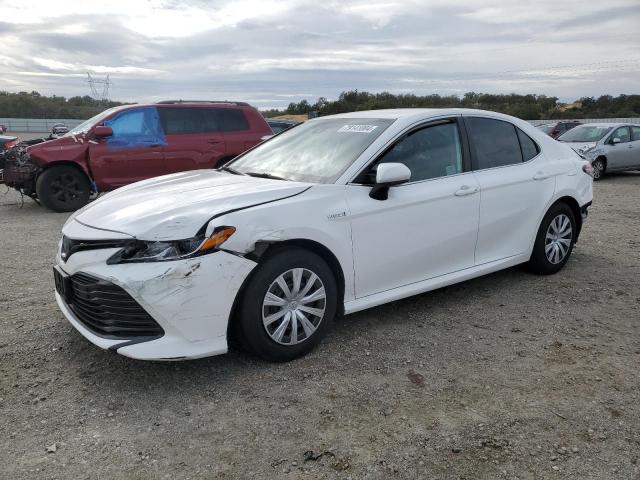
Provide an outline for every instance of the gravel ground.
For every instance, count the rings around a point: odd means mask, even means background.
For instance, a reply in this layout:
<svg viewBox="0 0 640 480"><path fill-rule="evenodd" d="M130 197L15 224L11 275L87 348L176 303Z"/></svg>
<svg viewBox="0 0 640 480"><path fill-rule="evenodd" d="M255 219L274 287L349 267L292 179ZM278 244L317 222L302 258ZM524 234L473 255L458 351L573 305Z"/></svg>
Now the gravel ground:
<svg viewBox="0 0 640 480"><path fill-rule="evenodd" d="M317 351L290 364L268 364L241 353L182 363L154 363L131 360L89 345L64 319L53 300L51 267L60 229L67 215L48 212L28 200L22 208L13 193L0 198L0 243L2 247L0 297L0 449L2 478L144 479L149 478L371 478L640 479L640 211L640 174L630 173L607 178L595 185L595 202L579 243L564 271L552 277L538 277L516 268L339 319Z"/></svg>

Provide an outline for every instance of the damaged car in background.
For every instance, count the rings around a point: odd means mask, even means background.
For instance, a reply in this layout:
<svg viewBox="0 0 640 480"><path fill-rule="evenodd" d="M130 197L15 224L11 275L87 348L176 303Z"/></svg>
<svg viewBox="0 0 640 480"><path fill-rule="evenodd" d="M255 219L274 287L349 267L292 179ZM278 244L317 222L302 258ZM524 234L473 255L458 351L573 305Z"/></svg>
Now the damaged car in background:
<svg viewBox="0 0 640 480"><path fill-rule="evenodd" d="M339 311L348 314L523 263L539 274L557 273L568 261L592 200L591 167L572 150L519 119L491 112L460 109L412 109L360 112L315 119L273 137L218 170L191 171L145 180L109 193L72 215L64 226L54 269L57 303L69 322L92 343L132 358L163 360L197 358L227 352L229 339L268 361L286 361L305 355L320 341Z"/></svg>
<svg viewBox="0 0 640 480"><path fill-rule="evenodd" d="M636 124L610 123L594 123L579 126L560 136L557 140L570 146L582 157L589 161L593 168L594 180L600 180L606 173L640 169L640 125Z"/></svg>
<svg viewBox="0 0 640 480"><path fill-rule="evenodd" d="M24 144L12 155L6 159L4 169L4 183L39 202L53 211L64 212L77 210L88 202L92 193L106 192L137 181L174 172L217 167L259 143L272 132L265 120L256 109L243 102L184 101L166 101L147 105L128 105L111 108L84 122L58 138L48 141L36 140L33 145Z"/></svg>

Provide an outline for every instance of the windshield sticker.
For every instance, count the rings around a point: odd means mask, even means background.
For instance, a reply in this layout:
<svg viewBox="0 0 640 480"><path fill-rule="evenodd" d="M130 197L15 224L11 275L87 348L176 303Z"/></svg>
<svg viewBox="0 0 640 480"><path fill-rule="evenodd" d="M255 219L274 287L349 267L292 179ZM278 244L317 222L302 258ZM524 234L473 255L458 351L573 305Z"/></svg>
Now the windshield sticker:
<svg viewBox="0 0 640 480"><path fill-rule="evenodd" d="M338 131L338 133L370 133L379 127L378 126L370 125L343 125Z"/></svg>

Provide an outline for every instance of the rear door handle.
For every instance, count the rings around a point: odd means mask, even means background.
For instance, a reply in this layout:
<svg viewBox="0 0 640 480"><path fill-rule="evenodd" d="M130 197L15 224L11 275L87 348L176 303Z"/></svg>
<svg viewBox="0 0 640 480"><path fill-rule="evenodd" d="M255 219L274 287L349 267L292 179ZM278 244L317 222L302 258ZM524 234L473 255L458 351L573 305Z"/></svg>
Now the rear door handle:
<svg viewBox="0 0 640 480"><path fill-rule="evenodd" d="M471 195L477 193L480 189L476 186L463 185L455 192L455 196L462 196Z"/></svg>
<svg viewBox="0 0 640 480"><path fill-rule="evenodd" d="M541 171L539 171L532 177L534 181L535 180L544 180L549 178L552 176L549 174L547 174Z"/></svg>
<svg viewBox="0 0 640 480"><path fill-rule="evenodd" d="M217 144L223 142L220 140L210 139L206 141L209 143L212 144Z"/></svg>

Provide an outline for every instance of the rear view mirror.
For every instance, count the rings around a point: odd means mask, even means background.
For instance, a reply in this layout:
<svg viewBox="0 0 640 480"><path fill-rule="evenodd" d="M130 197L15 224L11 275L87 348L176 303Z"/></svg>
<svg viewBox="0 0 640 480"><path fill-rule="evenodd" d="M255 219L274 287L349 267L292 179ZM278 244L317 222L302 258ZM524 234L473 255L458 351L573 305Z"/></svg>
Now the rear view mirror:
<svg viewBox="0 0 640 480"><path fill-rule="evenodd" d="M402 184L410 180L411 172L407 166L401 163L382 163L377 166L376 173L376 181L369 194L370 197L377 200L386 200L388 197L388 191L391 186Z"/></svg>
<svg viewBox="0 0 640 480"><path fill-rule="evenodd" d="M620 138L616 137L611 140L611 144L614 144L621 143L621 142Z"/></svg>
<svg viewBox="0 0 640 480"><path fill-rule="evenodd" d="M94 136L97 138L102 138L109 137L113 135L113 131L111 127L99 125L94 128Z"/></svg>

